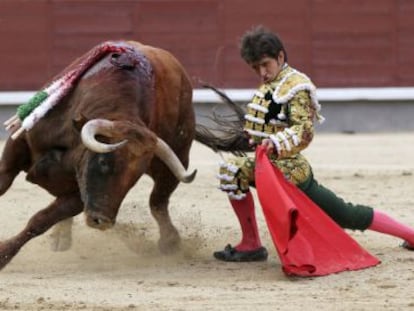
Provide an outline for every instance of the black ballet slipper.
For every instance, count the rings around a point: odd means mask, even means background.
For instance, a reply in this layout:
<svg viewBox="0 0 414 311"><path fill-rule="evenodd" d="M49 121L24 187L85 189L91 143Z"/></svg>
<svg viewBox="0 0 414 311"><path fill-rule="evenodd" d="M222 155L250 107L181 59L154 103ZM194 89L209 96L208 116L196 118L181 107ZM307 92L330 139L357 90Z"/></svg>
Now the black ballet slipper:
<svg viewBox="0 0 414 311"><path fill-rule="evenodd" d="M411 251L414 251L414 246L409 243L406 241L404 241L401 245L401 247Z"/></svg>
<svg viewBox="0 0 414 311"><path fill-rule="evenodd" d="M229 243L222 251L217 251L213 253L214 257L219 260L223 261L232 262L244 262L263 261L267 260L268 255L268 251L265 247L261 247L254 250L248 251L239 251L233 247Z"/></svg>

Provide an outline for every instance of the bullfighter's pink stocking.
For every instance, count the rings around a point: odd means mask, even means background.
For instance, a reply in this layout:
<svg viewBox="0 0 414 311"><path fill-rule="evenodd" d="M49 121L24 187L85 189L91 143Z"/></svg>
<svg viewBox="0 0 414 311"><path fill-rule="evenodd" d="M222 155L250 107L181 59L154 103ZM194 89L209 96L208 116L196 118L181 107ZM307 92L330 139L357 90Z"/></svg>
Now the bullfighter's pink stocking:
<svg viewBox="0 0 414 311"><path fill-rule="evenodd" d="M249 251L254 250L262 246L261 243L258 231L257 223L255 215L254 201L251 192L247 192L245 198L241 200L230 200L232 206L236 214L240 224L242 231L242 239L240 243L234 247L239 251Z"/></svg>
<svg viewBox="0 0 414 311"><path fill-rule="evenodd" d="M374 213L373 220L371 224L368 229L379 232L398 237L408 242L410 246L414 246L414 229L397 221L385 213L377 210L375 210Z"/></svg>

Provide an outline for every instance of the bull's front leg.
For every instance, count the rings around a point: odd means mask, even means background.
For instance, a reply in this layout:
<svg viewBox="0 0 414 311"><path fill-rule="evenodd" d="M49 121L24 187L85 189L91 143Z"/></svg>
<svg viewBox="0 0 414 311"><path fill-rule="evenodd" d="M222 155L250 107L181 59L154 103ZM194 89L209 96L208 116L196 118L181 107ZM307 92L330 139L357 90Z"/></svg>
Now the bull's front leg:
<svg viewBox="0 0 414 311"><path fill-rule="evenodd" d="M30 161L30 152L25 140L21 139L13 140L9 138L6 142L2 155L0 162L0 195L2 195L8 190L18 173L23 170L28 168Z"/></svg>
<svg viewBox="0 0 414 311"><path fill-rule="evenodd" d="M0 269L6 266L19 251L21 247L33 238L42 234L48 230L51 227L60 221L77 215L83 211L83 204L78 193L76 193L71 195L59 197L46 208L36 213L29 221L24 229L17 235L7 240L0 243Z"/></svg>
<svg viewBox="0 0 414 311"><path fill-rule="evenodd" d="M66 169L65 160L66 153L62 150L58 149L51 149L47 152L46 152L33 163L26 176L26 179L31 182L37 184L55 196L60 197L62 193L70 193L74 191L74 186L76 183L73 172ZM73 220L71 217L56 224L53 228L50 237L50 246L53 251L64 251L70 249L72 242L72 229ZM58 175L59 181L55 180Z"/></svg>
<svg viewBox="0 0 414 311"><path fill-rule="evenodd" d="M167 254L175 252L179 249L181 240L178 232L171 220L168 209L169 198L176 187L178 183L175 179L171 179L171 183L168 182L168 179L164 179L164 182L155 181L153 190L150 197L150 204L151 212L153 216L157 222L159 227L160 237L158 243L159 248L162 253Z"/></svg>
<svg viewBox="0 0 414 311"><path fill-rule="evenodd" d="M19 172L15 170L11 170L6 167L3 161L0 161L0 195L2 195L9 189L11 185L18 173Z"/></svg>
<svg viewBox="0 0 414 311"><path fill-rule="evenodd" d="M72 244L72 233L73 217L71 217L57 223L57 224L53 226L52 231L50 235L50 244L51 250L56 251L65 251L71 248Z"/></svg>

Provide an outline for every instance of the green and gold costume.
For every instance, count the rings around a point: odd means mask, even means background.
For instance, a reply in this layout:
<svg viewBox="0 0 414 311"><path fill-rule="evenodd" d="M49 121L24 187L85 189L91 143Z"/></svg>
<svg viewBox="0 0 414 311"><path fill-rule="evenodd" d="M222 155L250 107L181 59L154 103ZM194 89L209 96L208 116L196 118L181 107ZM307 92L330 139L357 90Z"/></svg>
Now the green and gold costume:
<svg viewBox="0 0 414 311"><path fill-rule="evenodd" d="M247 106L247 113L245 117L245 130L249 135L251 144L260 144L265 137L271 139L275 146L276 152L270 156L271 162L281 170L287 179L299 187L332 218L340 225L345 228L365 230L372 223L373 211L371 207L346 203L329 190L320 185L314 180L311 167L307 160L300 152L306 148L312 140L314 135L314 120L324 120L319 114L320 106L317 100L315 87L309 78L286 64L273 82L262 84L255 94L252 100ZM220 164L220 172L218 176L220 180L220 189L227 192L231 199L239 200L243 199L250 186L254 186L255 157L249 156L247 157L236 157Z"/></svg>

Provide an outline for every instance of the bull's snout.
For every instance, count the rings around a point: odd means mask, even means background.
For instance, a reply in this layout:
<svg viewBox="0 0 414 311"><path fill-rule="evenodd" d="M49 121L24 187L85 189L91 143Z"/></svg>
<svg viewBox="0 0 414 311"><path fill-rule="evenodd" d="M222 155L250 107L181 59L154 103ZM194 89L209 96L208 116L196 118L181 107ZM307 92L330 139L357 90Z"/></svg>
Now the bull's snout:
<svg viewBox="0 0 414 311"><path fill-rule="evenodd" d="M100 213L92 211L87 211L85 212L86 218L86 222L88 226L101 230L105 230L110 228L115 224L115 220L112 219Z"/></svg>

